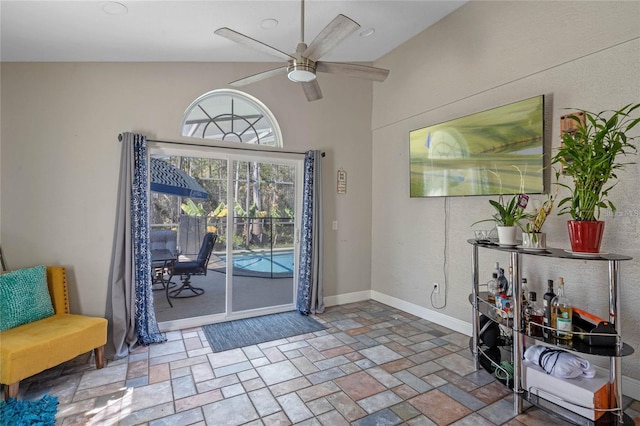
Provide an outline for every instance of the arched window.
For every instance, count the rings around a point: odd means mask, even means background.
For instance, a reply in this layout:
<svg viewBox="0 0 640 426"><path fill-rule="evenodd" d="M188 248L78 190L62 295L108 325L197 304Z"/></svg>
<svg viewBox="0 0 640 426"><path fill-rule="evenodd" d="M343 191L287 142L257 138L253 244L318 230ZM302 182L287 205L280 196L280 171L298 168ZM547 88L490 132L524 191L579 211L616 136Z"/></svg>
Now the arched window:
<svg viewBox="0 0 640 426"><path fill-rule="evenodd" d="M263 103L248 94L233 89L218 89L204 94L194 101L185 111L182 126L182 136L218 140L228 142L234 142L263 145L275 147L282 147L282 138L279 126L274 116Z"/></svg>

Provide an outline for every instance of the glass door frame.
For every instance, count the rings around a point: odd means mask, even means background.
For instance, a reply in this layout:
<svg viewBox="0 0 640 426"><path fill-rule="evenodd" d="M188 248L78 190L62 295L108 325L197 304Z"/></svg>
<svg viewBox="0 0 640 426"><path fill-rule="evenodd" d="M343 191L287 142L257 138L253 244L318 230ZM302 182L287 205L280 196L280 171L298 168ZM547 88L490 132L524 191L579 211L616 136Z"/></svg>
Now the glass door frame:
<svg viewBox="0 0 640 426"><path fill-rule="evenodd" d="M154 142L148 142L148 154L159 155L209 158L227 161L227 205L233 205L233 165L235 161L256 162L287 165L295 168L294 260L292 304L235 312L231 312L233 287L232 261L233 249L232 238L234 214L227 214L227 243L226 252L228 261L227 266L225 292L225 312L183 319L166 321L159 323L159 327L162 332L202 326L207 324L294 310L298 284L297 274L299 251L303 180L304 170L304 154L282 153L266 151L261 153L255 150L230 149L216 146L194 145L188 146L170 143Z"/></svg>

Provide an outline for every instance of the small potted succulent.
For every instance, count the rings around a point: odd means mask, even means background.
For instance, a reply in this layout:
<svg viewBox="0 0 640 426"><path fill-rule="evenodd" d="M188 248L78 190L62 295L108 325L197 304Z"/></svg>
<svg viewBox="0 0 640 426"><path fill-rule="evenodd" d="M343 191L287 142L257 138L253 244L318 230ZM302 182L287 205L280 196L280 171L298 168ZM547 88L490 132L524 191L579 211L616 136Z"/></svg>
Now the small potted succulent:
<svg viewBox="0 0 640 426"><path fill-rule="evenodd" d="M485 219L474 223L472 226L478 223L489 221L495 222L498 234L498 241L500 245L511 246L517 245L516 235L518 227L521 227L521 221L529 216L524 210L527 204L529 197L525 194L516 194L506 202L501 194L498 201L492 200L488 201L494 208L496 212L490 219Z"/></svg>
<svg viewBox="0 0 640 426"><path fill-rule="evenodd" d="M569 190L569 195L558 202L559 215L569 214L572 220L567 221L572 252L598 253L604 229L604 221L599 220L601 210L609 208L614 214L617 209L608 197L611 190L616 184L617 172L633 162L623 162L618 158L636 153L637 148L633 141L639 136L632 137L628 134L640 121L636 110L640 109L640 103L627 105L617 110L594 113L586 111L569 115L569 119L575 122L575 128L564 132L561 145L552 159L552 163L562 165L564 175L572 179L572 186L558 181L558 185Z"/></svg>

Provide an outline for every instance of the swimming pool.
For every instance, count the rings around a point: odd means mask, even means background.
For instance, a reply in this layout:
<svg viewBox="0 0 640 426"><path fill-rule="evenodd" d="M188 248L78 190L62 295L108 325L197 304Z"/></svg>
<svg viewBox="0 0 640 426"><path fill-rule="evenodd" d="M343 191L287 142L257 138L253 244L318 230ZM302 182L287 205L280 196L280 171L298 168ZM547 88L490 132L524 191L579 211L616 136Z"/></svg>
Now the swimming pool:
<svg viewBox="0 0 640 426"><path fill-rule="evenodd" d="M233 254L233 259L234 275L253 275L257 276L272 275L277 275L279 277L292 277L294 269L294 251L279 251L277 252L256 252L237 254ZM226 256L219 257L226 262Z"/></svg>

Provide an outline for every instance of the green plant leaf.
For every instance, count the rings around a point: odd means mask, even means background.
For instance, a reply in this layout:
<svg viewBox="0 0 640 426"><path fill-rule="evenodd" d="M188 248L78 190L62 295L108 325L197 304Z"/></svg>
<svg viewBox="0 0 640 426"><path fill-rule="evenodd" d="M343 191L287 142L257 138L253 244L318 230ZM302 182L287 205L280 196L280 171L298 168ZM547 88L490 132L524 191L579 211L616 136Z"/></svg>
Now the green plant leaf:
<svg viewBox="0 0 640 426"><path fill-rule="evenodd" d="M609 192L618 182L608 183L618 178L615 172L634 162L621 162L618 157L634 154L638 151L634 141L639 137L626 134L640 122L640 117L631 117L631 113L640 109L640 103L636 104L629 104L617 110L594 113L585 110L585 120L583 124L575 114L568 117L577 123L576 132L562 134L562 144L552 158L552 164L560 164L563 168L565 175L573 180L573 187L559 181L560 175L556 174L556 185L570 190L570 196L562 199L558 204L559 209L558 214L570 214L574 220L598 220L601 209L610 209L615 212L615 206L607 197Z"/></svg>

